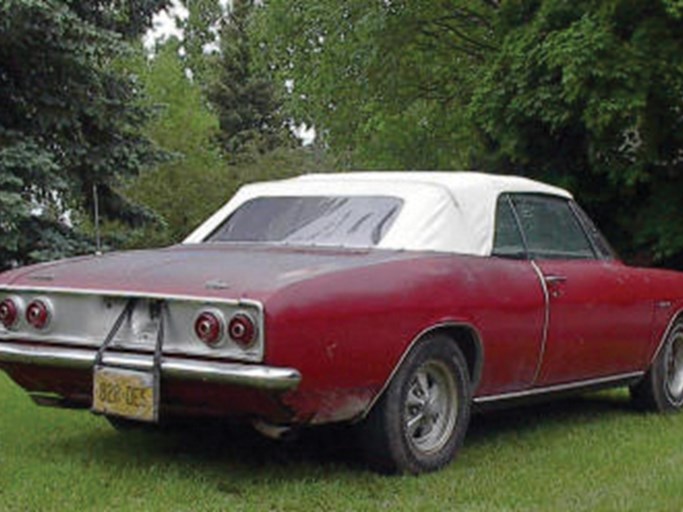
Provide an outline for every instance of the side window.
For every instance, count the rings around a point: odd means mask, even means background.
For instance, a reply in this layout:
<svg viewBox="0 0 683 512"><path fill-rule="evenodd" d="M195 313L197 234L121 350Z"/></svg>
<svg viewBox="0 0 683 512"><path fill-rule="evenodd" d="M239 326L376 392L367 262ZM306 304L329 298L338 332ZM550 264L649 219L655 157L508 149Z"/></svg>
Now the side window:
<svg viewBox="0 0 683 512"><path fill-rule="evenodd" d="M585 230L588 234L595 248L603 259L618 259L617 254L603 235L590 218L578 204L574 203L572 205L573 209L579 218L583 225Z"/></svg>
<svg viewBox="0 0 683 512"><path fill-rule="evenodd" d="M529 252L533 256L544 258L573 258L594 259L596 255L586 234L571 207L568 200L550 196L521 194L513 196L513 203L524 232Z"/></svg>
<svg viewBox="0 0 683 512"><path fill-rule="evenodd" d="M520 259L526 257L526 251L522 237L510 203L508 195L501 195L498 199L496 209L494 240L492 255L501 257L516 258Z"/></svg>

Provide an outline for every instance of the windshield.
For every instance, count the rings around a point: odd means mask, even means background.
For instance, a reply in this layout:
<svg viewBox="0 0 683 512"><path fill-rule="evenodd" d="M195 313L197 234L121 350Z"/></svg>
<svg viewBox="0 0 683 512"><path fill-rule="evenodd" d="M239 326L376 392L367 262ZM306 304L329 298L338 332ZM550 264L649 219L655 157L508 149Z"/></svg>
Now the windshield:
<svg viewBox="0 0 683 512"><path fill-rule="evenodd" d="M403 200L395 197L381 196L300 196L298 197L260 197L247 201L231 214L205 241L210 242L259 242L304 245L327 245L361 247L375 246L380 242L396 218L403 204Z"/></svg>

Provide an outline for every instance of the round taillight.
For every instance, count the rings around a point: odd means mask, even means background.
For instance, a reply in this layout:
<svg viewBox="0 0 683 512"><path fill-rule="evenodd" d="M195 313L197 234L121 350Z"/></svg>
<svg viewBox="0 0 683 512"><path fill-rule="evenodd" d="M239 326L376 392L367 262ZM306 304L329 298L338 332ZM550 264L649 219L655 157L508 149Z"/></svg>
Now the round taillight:
<svg viewBox="0 0 683 512"><path fill-rule="evenodd" d="M205 311L198 316L195 322L194 328L196 336L207 345L214 346L220 343L223 337L224 325L223 319L213 312Z"/></svg>
<svg viewBox="0 0 683 512"><path fill-rule="evenodd" d="M19 317L17 304L13 300L8 298L4 300L0 303L0 321L5 328L9 329L14 326L17 322Z"/></svg>
<svg viewBox="0 0 683 512"><path fill-rule="evenodd" d="M50 320L50 310L47 304L41 300L35 300L30 303L26 310L26 321L36 329L44 329L48 324Z"/></svg>
<svg viewBox="0 0 683 512"><path fill-rule="evenodd" d="M234 342L243 347L248 347L253 343L256 337L256 326L252 318L248 315L244 313L236 313L231 319L228 326L228 333L230 337Z"/></svg>

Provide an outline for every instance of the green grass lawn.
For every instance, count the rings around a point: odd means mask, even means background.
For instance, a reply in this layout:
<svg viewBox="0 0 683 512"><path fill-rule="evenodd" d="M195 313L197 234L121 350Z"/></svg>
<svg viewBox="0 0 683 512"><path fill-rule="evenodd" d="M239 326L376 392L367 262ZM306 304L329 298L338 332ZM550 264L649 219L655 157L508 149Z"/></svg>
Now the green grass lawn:
<svg viewBox="0 0 683 512"><path fill-rule="evenodd" d="M0 511L74 511L101 510L162 511L242 510L285 511L355 510L420 511L548 510L683 511L683 415L662 416L632 412L624 393L599 394L475 417L463 449L456 462L441 472L418 477L383 477L369 472L357 459L346 431L313 432L290 444L275 443L243 431L213 427L172 433L115 432L104 419L86 413L36 407L21 390L0 373Z"/></svg>

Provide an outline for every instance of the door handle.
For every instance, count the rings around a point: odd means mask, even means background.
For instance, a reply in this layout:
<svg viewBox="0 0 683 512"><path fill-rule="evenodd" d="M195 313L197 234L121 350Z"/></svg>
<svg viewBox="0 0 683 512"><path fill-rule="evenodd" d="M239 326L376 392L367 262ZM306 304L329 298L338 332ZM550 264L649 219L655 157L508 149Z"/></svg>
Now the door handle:
<svg viewBox="0 0 683 512"><path fill-rule="evenodd" d="M567 277L566 276L556 275L545 275L544 278L545 282L550 285L557 284L562 284L566 282L567 281Z"/></svg>

